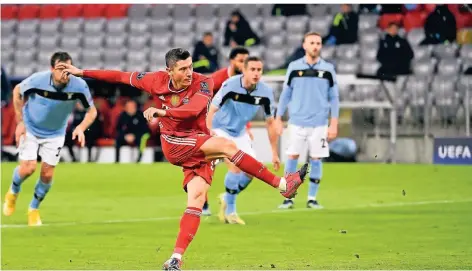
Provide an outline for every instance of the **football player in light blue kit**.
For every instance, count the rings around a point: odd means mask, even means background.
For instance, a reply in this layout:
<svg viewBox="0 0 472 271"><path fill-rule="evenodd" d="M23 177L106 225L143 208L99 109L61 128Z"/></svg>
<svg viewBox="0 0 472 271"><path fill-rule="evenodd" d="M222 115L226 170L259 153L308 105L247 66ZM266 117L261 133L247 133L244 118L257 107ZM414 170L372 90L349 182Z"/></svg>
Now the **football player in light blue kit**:
<svg viewBox="0 0 472 271"><path fill-rule="evenodd" d="M268 85L260 81L263 69L263 63L261 59L257 57L251 56L246 58L243 69L243 74L234 76L228 79L224 82L222 87L213 99L211 105L207 118L207 127L215 134L233 140L240 149L252 156L256 157L255 151L252 147L250 136L248 134L246 128L247 123L252 120L262 106L266 117L266 121L272 153L272 160L275 170L279 170L280 164L277 148L279 127L275 127L276 123L274 117L274 92ZM244 225L246 223L237 215L236 208L236 196L249 185L253 177L245 174L231 163L228 163L228 172L225 177L225 182L226 192L220 196L221 207L219 217L221 221L231 224L240 224Z"/></svg>
<svg viewBox="0 0 472 271"><path fill-rule="evenodd" d="M71 64L72 60L69 54L65 52L55 52L51 58L51 70L35 73L26 79L14 88L13 99L17 122L15 137L18 145L19 159L19 165L14 170L12 184L6 195L3 210L4 215L9 216L13 214L22 183L33 174L36 169L38 150L42 160L40 176L36 184L34 194L28 210L28 226L38 226L42 225L39 213L39 206L51 187L54 170L60 159L60 152L64 144L67 122L68 118L79 100L88 110L83 120L75 129L72 136L84 147L85 142L84 131L92 124L97 115L97 111L93 104L92 96L86 83L83 79L70 75L62 74L62 69L55 68L59 62Z"/></svg>
<svg viewBox="0 0 472 271"><path fill-rule="evenodd" d="M280 97L276 119L279 127L283 127L281 118L289 107L289 115L288 128L289 136L287 153L288 157L285 168L285 172L295 172L300 154L308 147L311 167L307 206L309 208L322 208L316 199L317 193L322 175L322 163L320 159L329 156L329 149L328 142L337 136L339 109L339 93L334 66L321 58L320 53L322 46L322 39L319 33L311 32L304 35L303 47L306 53L304 57L289 63L283 90ZM294 201L287 198L279 208L293 208Z"/></svg>

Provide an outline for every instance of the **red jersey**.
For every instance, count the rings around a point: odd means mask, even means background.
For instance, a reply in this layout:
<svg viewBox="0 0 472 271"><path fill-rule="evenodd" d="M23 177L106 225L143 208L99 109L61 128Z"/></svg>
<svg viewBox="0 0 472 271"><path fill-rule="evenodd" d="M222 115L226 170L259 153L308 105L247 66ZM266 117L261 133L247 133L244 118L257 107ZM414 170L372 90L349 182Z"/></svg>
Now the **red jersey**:
<svg viewBox="0 0 472 271"><path fill-rule="evenodd" d="M212 79L201 74L194 72L192 76L192 82L190 86L184 89L178 91L171 89L171 82L169 74L163 71L146 73L142 72L129 72L84 70L84 77L94 78L99 80L117 83L122 83L130 85L146 92L152 95L158 108L166 109L166 117L159 118L160 133L166 135L170 135L178 137L184 137L197 134L210 134L206 124L206 117L213 93L214 84Z"/></svg>
<svg viewBox="0 0 472 271"><path fill-rule="evenodd" d="M225 81L230 77L229 72L229 68L227 67L214 72L211 76L212 80L213 78L214 86L214 91L213 95L217 95L216 94L220 89L224 81Z"/></svg>

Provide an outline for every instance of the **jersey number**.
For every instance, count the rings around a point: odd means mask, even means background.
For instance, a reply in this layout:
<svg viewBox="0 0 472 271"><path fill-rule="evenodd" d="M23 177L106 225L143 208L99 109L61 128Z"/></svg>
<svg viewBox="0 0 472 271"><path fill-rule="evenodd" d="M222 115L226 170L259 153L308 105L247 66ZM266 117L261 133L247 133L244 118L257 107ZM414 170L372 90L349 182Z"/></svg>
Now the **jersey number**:
<svg viewBox="0 0 472 271"><path fill-rule="evenodd" d="M322 138L324 139L321 139L322 147L321 145L322 148L326 148L326 139Z"/></svg>
<svg viewBox="0 0 472 271"><path fill-rule="evenodd" d="M58 153L57 151L56 157L59 157L61 149L63 148L59 147L58 149Z"/></svg>

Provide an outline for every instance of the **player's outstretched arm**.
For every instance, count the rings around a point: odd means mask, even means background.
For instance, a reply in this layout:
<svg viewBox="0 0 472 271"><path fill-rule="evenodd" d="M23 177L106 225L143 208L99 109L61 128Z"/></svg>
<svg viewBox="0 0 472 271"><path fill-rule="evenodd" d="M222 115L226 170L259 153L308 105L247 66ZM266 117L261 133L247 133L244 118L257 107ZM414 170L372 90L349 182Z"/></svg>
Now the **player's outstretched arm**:
<svg viewBox="0 0 472 271"><path fill-rule="evenodd" d="M140 72L126 72L111 70L83 70L76 67L72 65L64 63L59 63L57 68L63 69L63 75L71 74L78 77L90 78L111 83L120 83L133 86L144 91L150 92L152 88L153 78L152 76L145 77L146 73Z"/></svg>

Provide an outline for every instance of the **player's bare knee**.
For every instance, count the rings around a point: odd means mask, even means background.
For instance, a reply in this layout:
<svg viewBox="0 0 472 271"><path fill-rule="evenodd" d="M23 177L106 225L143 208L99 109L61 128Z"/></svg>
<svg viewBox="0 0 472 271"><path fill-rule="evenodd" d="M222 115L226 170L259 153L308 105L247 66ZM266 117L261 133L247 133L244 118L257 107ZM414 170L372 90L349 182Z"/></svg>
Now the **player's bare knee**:
<svg viewBox="0 0 472 271"><path fill-rule="evenodd" d="M50 183L52 180L54 172L54 166L46 165L48 164L43 163L42 167L41 168L40 179L41 177L42 182L46 183Z"/></svg>
<svg viewBox="0 0 472 271"><path fill-rule="evenodd" d="M299 157L299 155L288 155L288 158L294 160L298 159Z"/></svg>
<svg viewBox="0 0 472 271"><path fill-rule="evenodd" d="M37 163L36 161L23 161L25 162L21 162L20 167L20 175L25 175L23 176L28 177L34 173L36 169Z"/></svg>
<svg viewBox="0 0 472 271"><path fill-rule="evenodd" d="M204 203L206 199L206 196L209 186L206 182L202 177L196 177L187 185L188 201L188 205L189 207L193 207L202 208Z"/></svg>

